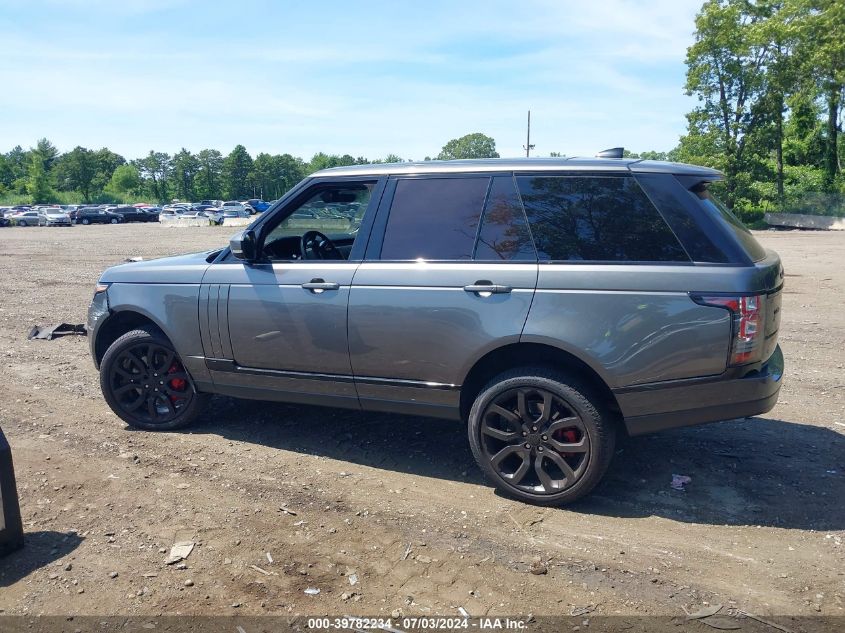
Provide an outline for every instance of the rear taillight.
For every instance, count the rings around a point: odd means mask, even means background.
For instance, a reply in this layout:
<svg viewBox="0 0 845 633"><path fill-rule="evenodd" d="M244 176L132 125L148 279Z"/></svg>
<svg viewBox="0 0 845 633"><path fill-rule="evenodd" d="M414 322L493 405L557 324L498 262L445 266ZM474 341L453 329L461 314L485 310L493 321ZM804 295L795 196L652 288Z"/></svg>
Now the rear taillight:
<svg viewBox="0 0 845 633"><path fill-rule="evenodd" d="M764 295L753 295L751 296L697 296L693 297L696 302L703 305L725 308L732 314L732 344L729 365L735 366L748 364L761 360L764 343L764 333L765 329L763 308Z"/></svg>

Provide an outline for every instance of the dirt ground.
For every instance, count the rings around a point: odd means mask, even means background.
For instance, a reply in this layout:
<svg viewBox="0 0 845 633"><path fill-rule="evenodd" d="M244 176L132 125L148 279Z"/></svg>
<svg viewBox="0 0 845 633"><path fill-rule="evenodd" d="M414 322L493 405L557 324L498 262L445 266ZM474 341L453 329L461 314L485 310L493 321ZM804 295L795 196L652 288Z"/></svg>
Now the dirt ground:
<svg viewBox="0 0 845 633"><path fill-rule="evenodd" d="M276 614L457 615L461 607L471 614L683 614L683 610L716 603L762 615L845 615L845 269L845 232L761 232L757 237L782 255L787 273L781 339L787 370L778 406L767 415L631 439L621 448L605 481L589 499L567 509L541 509L502 498L480 479L461 425L444 421L216 398L202 423L181 433L159 434L133 431L111 413L102 398L85 337L70 337L50 342L25 340L30 325L82 321L101 270L132 256L154 257L224 245L232 228L164 228L156 224L94 227L0 229L0 424L12 445L27 541L25 549L0 560L0 611L9 614ZM183 565L165 565L171 545L189 539L197 544ZM685 492L669 488L673 472L693 478ZM546 574L529 573L538 559Z"/></svg>

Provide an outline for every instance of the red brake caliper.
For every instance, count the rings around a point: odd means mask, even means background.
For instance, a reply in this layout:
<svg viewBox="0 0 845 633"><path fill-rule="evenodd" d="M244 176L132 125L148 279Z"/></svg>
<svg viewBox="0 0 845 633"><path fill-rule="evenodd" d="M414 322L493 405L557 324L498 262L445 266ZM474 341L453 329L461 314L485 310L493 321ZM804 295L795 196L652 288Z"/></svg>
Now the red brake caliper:
<svg viewBox="0 0 845 633"><path fill-rule="evenodd" d="M172 378L169 382L170 387L175 391L184 391L187 385L186 379L181 378ZM181 371L181 368L175 360L168 370L167 374L172 374ZM177 398L177 397L171 394L169 397L173 404Z"/></svg>
<svg viewBox="0 0 845 633"><path fill-rule="evenodd" d="M556 440L567 443L576 443L578 440L578 435L576 429L559 429L552 435ZM573 455L573 453L561 452L562 457L569 457Z"/></svg>

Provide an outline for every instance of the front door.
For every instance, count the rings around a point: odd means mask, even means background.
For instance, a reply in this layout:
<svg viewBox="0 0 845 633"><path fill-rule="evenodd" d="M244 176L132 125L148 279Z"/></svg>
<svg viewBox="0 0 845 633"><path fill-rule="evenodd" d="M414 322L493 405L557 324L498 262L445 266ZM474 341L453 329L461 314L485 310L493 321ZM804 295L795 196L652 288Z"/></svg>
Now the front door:
<svg viewBox="0 0 845 633"><path fill-rule="evenodd" d="M345 181L337 183L318 183L307 189L256 229L263 260L254 264L232 259L212 266L203 281L209 288L225 287L225 315L230 346L221 348L232 356L221 363L212 362L215 385L255 389L254 396L292 401L312 401L315 395L323 396L325 404L358 407L349 356L346 323L350 285L359 263L354 256L358 233L378 181Z"/></svg>

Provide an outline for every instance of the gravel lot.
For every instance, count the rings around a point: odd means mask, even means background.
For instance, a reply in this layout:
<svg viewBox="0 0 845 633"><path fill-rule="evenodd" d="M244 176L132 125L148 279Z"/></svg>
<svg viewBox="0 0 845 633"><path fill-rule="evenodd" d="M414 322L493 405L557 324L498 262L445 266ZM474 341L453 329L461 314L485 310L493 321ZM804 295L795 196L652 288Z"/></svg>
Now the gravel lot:
<svg viewBox="0 0 845 633"><path fill-rule="evenodd" d="M204 422L187 431L163 435L132 431L106 408L83 337L26 342L30 325L82 321L101 270L132 256L154 257L224 245L232 228L166 228L156 225L0 229L0 423L13 448L27 540L26 548L0 561L0 612L20 614L368 614L458 614L458 606L473 614L656 614L679 615L712 602L762 615L845 615L845 270L845 232L761 232L759 239L782 255L787 273L781 341L788 367L778 406L768 415L631 439L622 447L603 485L587 500L567 509L542 509L503 499L479 478L461 425L443 421L215 398ZM197 542L183 566L164 564L173 542ZM693 477L685 492L669 488L673 472ZM319 596L304 595L308 587L320 588Z"/></svg>

